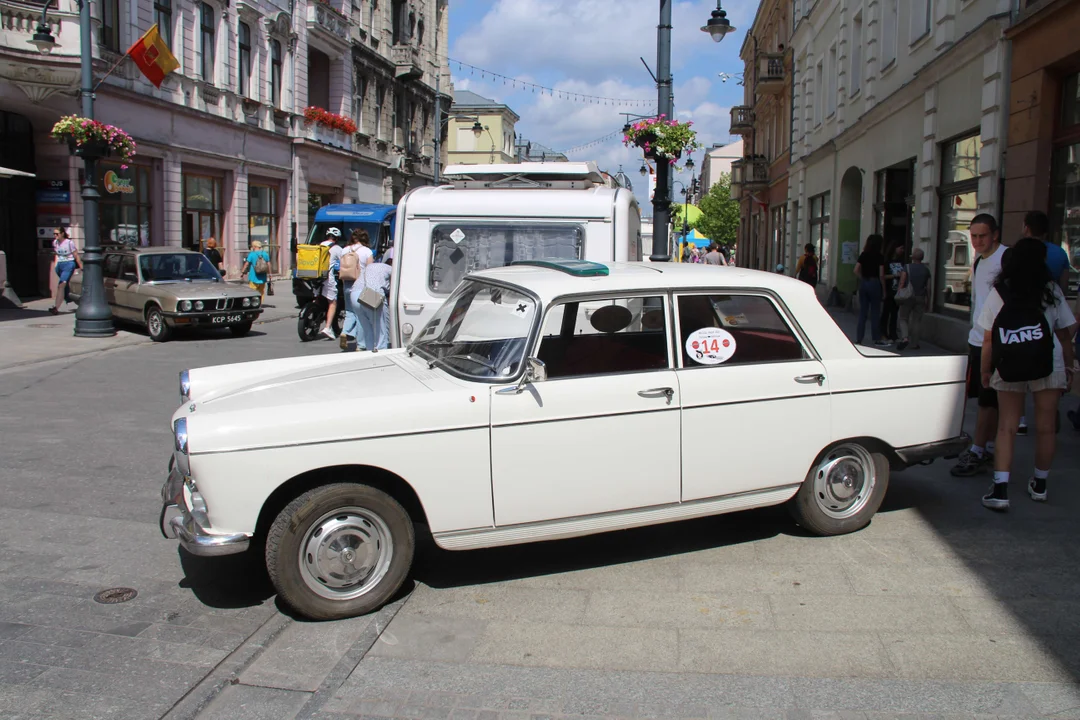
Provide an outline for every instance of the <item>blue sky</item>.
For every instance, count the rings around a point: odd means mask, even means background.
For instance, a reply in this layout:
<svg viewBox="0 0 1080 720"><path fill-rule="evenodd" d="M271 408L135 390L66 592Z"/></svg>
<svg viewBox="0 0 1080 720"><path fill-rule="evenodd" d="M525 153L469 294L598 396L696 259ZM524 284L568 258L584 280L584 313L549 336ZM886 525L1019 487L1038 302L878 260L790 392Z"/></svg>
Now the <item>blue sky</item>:
<svg viewBox="0 0 1080 720"><path fill-rule="evenodd" d="M449 0L449 57L498 73L560 90L607 97L656 101L656 87L638 57L644 57L655 72L659 2L653 0ZM682 119L693 119L700 141L707 146L735 140L728 135L729 107L742 103L743 89L735 79L722 82L718 73L741 74L740 47L758 4L749 0L729 0L723 6L736 30L717 45L701 29L716 6L715 1L677 1L673 3L672 57L676 114ZM650 109L580 103L531 92L451 65L456 89L467 89L504 103L521 116L516 130L531 140L563 152L622 128L621 110L648 115ZM621 134L606 143L570 153L571 160L596 160L602 168L614 173L621 164L630 175L639 196L645 195L644 180L637 173L642 161L638 149L622 147Z"/></svg>

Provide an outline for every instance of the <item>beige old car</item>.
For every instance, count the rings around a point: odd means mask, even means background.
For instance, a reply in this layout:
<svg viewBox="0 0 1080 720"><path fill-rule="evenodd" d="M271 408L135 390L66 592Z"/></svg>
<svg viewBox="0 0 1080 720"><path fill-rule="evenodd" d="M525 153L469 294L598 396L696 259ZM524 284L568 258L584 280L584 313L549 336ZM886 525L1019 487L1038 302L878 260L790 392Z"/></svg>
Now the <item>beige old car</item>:
<svg viewBox="0 0 1080 720"><path fill-rule="evenodd" d="M207 258L197 252L171 247L105 249L103 264L105 295L116 319L143 324L153 340L159 342L168 340L175 329L188 328L202 329L228 327L234 336L244 336L262 311L259 293L245 286L226 283ZM80 297L82 288L82 274L77 270L71 281L71 293L76 300Z"/></svg>

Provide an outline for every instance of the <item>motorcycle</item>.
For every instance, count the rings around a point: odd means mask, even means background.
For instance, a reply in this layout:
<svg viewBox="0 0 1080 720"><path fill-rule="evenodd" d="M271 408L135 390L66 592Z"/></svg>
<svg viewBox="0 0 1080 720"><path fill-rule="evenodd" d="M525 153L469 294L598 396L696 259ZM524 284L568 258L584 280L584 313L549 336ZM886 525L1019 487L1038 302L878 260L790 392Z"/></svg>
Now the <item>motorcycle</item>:
<svg viewBox="0 0 1080 720"><path fill-rule="evenodd" d="M301 342L308 342L320 337L320 332L325 322L329 301L321 295L322 279L306 279L293 282L302 282L310 291L312 299L303 305L298 318L298 334ZM335 335L340 335L345 319L345 310L341 285L339 281L338 294L339 300L336 315L332 324Z"/></svg>

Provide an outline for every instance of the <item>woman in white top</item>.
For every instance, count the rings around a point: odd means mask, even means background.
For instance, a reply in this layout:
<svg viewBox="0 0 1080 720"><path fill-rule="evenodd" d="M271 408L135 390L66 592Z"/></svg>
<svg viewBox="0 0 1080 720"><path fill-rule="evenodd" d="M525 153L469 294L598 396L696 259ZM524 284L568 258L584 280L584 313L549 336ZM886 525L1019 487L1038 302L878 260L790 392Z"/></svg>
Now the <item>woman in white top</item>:
<svg viewBox="0 0 1080 720"><path fill-rule="evenodd" d="M369 246L370 238L366 230L358 228L351 232L349 244L342 253L342 264L345 264L345 256L354 253L358 256L359 279L355 280L342 279L343 289L346 311L345 320L339 340L339 345L342 350L354 351L358 349L366 349L366 345L359 344L360 331L358 295L363 288L362 280L364 269L372 260L373 255Z"/></svg>
<svg viewBox="0 0 1080 720"><path fill-rule="evenodd" d="M54 271L58 278L58 283L53 307L49 308L49 312L54 315L58 314L62 302L70 302L69 281L76 267L82 269L82 262L74 242L69 237L66 230L61 226L54 230L53 248L55 255Z"/></svg>
<svg viewBox="0 0 1080 720"><path fill-rule="evenodd" d="M1007 510L1009 506L1007 491L1017 427L1024 409L1025 395L1030 392L1034 399L1037 437L1034 476L1029 480L1027 490L1033 501L1045 501L1047 497L1047 479L1056 448L1055 426L1058 400L1072 386L1075 360L1072 339L1076 321L1060 289L1051 276L1045 262L1046 247L1039 239L1023 238L1003 254L1001 271L985 301L975 324L984 334L981 352L981 378L983 385L997 391L999 410L994 467L994 487L983 499L984 506L997 510ZM1044 319L1050 338L1043 328Z"/></svg>

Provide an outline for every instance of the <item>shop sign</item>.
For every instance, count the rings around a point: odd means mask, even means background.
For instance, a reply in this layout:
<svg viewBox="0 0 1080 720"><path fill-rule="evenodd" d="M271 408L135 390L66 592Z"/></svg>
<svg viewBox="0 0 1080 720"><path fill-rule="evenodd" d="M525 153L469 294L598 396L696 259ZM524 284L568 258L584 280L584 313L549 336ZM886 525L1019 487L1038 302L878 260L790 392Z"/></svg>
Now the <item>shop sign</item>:
<svg viewBox="0 0 1080 720"><path fill-rule="evenodd" d="M110 170L105 173L103 178L105 189L109 194L130 194L134 193L134 188L131 179L119 177L115 171Z"/></svg>

